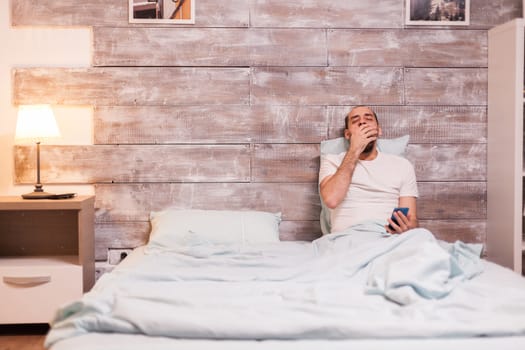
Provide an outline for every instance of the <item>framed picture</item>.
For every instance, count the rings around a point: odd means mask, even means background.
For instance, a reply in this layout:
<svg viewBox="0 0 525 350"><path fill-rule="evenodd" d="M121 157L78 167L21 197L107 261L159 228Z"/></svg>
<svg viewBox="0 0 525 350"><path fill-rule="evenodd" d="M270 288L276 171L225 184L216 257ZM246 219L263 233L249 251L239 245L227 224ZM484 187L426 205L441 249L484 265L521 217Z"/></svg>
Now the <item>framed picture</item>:
<svg viewBox="0 0 525 350"><path fill-rule="evenodd" d="M195 24L195 0L129 0L129 23L176 24Z"/></svg>
<svg viewBox="0 0 525 350"><path fill-rule="evenodd" d="M469 25L470 5L470 0L406 0L405 7L406 11L405 20L405 24L410 25Z"/></svg>

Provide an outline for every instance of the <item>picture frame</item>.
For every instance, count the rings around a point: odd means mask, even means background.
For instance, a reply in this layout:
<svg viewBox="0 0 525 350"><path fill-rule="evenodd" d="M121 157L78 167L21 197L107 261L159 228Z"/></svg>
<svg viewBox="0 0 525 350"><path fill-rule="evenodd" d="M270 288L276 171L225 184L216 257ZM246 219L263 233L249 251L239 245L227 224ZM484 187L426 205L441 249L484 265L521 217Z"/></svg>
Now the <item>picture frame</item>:
<svg viewBox="0 0 525 350"><path fill-rule="evenodd" d="M434 26L438 25L455 26L466 26L470 24L470 0L405 0L405 24L410 25L429 25Z"/></svg>
<svg viewBox="0 0 525 350"><path fill-rule="evenodd" d="M129 23L169 24L195 24L195 0L128 0L129 8Z"/></svg>

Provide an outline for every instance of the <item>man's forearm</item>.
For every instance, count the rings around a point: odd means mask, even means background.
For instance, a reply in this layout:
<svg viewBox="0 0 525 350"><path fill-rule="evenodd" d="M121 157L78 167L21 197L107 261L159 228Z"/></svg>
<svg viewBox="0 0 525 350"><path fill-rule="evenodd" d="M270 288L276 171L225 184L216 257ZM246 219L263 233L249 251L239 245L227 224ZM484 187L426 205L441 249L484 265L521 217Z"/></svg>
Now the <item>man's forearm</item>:
<svg viewBox="0 0 525 350"><path fill-rule="evenodd" d="M321 196L326 206L333 209L339 205L344 199L351 183L354 170L359 157L350 152L347 152L340 166L334 174L321 182L320 187Z"/></svg>

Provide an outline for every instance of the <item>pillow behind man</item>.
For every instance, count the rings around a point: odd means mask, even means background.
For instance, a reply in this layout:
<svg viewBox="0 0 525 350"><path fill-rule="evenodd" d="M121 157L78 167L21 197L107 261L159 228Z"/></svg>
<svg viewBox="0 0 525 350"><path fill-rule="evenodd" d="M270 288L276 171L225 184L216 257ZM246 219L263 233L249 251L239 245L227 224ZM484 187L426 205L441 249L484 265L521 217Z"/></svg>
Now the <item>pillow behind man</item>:
<svg viewBox="0 0 525 350"><path fill-rule="evenodd" d="M382 139L380 137L377 141L377 147L379 151L404 157L409 140L409 135L405 135L400 137L391 139ZM328 154L338 154L346 151L349 146L349 141L343 137L327 140L321 142L320 149L321 156ZM320 198L321 205L320 224L322 233L327 234L331 232L330 213L330 209L326 207L321 197Z"/></svg>
<svg viewBox="0 0 525 350"><path fill-rule="evenodd" d="M409 135L405 135L400 137L391 139L385 139L379 138L377 141L377 146L379 151L404 157L405 153L409 140ZM346 151L349 145L349 141L343 137L322 141L321 142L320 151L321 155L326 154L338 154Z"/></svg>

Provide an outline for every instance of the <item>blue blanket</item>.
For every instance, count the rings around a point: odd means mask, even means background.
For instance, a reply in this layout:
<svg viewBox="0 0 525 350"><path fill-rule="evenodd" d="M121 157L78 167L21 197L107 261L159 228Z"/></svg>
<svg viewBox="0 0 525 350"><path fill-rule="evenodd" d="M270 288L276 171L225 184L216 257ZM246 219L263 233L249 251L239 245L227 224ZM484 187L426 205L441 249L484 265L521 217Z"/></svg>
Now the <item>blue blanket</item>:
<svg viewBox="0 0 525 350"><path fill-rule="evenodd" d="M370 264L366 289L368 293L380 294L391 300L401 304L409 304L422 298L433 299L441 298L447 295L457 283L469 279L482 272L483 268L480 258L482 244L466 244L458 241L454 244L448 244L444 242L438 242L427 229L417 229L411 230L401 235L391 235L386 233L382 224L372 222L355 226L344 232L327 235L313 242L320 254L335 255L333 254L351 255L356 265L351 268L355 271Z"/></svg>
<svg viewBox="0 0 525 350"><path fill-rule="evenodd" d="M313 242L285 242L247 246L198 244L160 249L146 248L146 253L132 266L119 267L102 277L93 289L80 300L65 306L58 312L46 340L47 347L63 339L91 332L139 333L156 336L215 339L330 339L408 337L436 337L525 334L525 285L517 275L519 288L506 288L506 298L500 298L499 286L491 285L490 279L482 279L483 264L479 257L480 245L448 244L438 241L426 229L415 229L401 235L387 235L381 225L369 223L344 232L327 235Z"/></svg>

